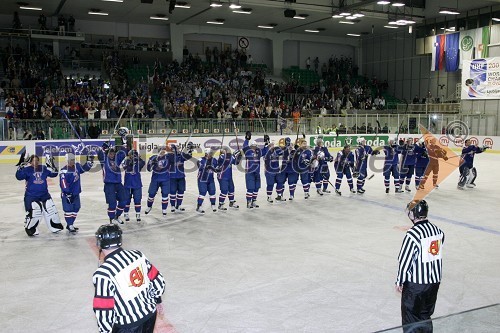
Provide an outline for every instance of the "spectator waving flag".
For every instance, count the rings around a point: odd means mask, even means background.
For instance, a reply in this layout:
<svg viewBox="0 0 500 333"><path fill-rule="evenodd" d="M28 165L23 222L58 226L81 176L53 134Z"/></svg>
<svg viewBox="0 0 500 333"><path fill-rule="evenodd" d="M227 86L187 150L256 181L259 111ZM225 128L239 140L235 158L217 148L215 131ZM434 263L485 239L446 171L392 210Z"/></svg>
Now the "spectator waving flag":
<svg viewBox="0 0 500 333"><path fill-rule="evenodd" d="M445 50L446 61L445 68L447 72L453 72L458 70L459 66L459 47L460 33L459 32L455 33L449 34L446 35Z"/></svg>
<svg viewBox="0 0 500 333"><path fill-rule="evenodd" d="M444 68L444 58L445 44L446 38L445 40L445 35L437 35L432 50L432 58L431 71L438 71Z"/></svg>

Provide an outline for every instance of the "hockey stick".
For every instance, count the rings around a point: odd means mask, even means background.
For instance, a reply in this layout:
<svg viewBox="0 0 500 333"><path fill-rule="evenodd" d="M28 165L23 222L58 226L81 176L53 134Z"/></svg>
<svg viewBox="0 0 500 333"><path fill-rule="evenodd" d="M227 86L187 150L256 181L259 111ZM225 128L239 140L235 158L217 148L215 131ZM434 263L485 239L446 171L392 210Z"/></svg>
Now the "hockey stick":
<svg viewBox="0 0 500 333"><path fill-rule="evenodd" d="M236 139L237 149L240 150L239 144L238 140L237 129L235 121L233 121L233 124L235 136Z"/></svg>
<svg viewBox="0 0 500 333"><path fill-rule="evenodd" d="M265 135L267 135L266 129L264 127L260 116L258 110L256 110L256 113L262 128Z"/></svg>
<svg viewBox="0 0 500 333"><path fill-rule="evenodd" d="M114 134L114 133L117 129L122 118L129 103L127 102L126 106L124 107L116 124L113 130L110 135L108 141L108 145L111 141L111 139Z"/></svg>
<svg viewBox="0 0 500 333"><path fill-rule="evenodd" d="M60 108L58 108L60 112L64 117L67 121L77 137L85 149L85 147L86 147L77 131L76 130L74 126L68 117L64 109L59 107Z"/></svg>

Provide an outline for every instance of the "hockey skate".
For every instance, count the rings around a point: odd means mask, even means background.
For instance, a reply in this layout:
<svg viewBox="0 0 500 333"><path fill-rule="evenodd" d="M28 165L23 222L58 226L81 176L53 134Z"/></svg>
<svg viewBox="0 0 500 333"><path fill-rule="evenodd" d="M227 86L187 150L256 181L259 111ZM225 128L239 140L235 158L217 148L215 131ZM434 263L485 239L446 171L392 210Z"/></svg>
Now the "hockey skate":
<svg viewBox="0 0 500 333"><path fill-rule="evenodd" d="M358 189L357 192L358 194L362 194L365 193L365 190L362 188Z"/></svg>
<svg viewBox="0 0 500 333"><path fill-rule="evenodd" d="M340 190L336 189L335 188L335 193L339 196L341 196L342 195Z"/></svg>
<svg viewBox="0 0 500 333"><path fill-rule="evenodd" d="M403 193L403 190L399 187L398 186L395 190L395 193Z"/></svg>
<svg viewBox="0 0 500 333"><path fill-rule="evenodd" d="M184 212L185 210L186 209L181 206L176 206L176 211L179 212Z"/></svg>
<svg viewBox="0 0 500 333"><path fill-rule="evenodd" d="M124 222L119 218L121 217L114 217L116 218L112 219L111 223L114 224L122 224L123 226Z"/></svg>
<svg viewBox="0 0 500 333"><path fill-rule="evenodd" d="M75 227L73 226L75 225L68 225L66 228L70 234L76 234L78 232L79 228Z"/></svg>
<svg viewBox="0 0 500 333"><path fill-rule="evenodd" d="M126 220L127 222L130 221L129 214L128 213L124 213L125 222Z"/></svg>
<svg viewBox="0 0 500 333"><path fill-rule="evenodd" d="M308 199L310 197L310 193L308 192L306 192L305 195L305 199Z"/></svg>
<svg viewBox="0 0 500 333"><path fill-rule="evenodd" d="M279 195L274 199L278 202L283 202L287 200L280 195Z"/></svg>
<svg viewBox="0 0 500 333"><path fill-rule="evenodd" d="M474 188L475 186L476 185L472 183L470 184L466 184L466 187L469 188Z"/></svg>
<svg viewBox="0 0 500 333"><path fill-rule="evenodd" d="M433 187L436 189L440 188L439 187L439 185L435 184L433 184Z"/></svg>
<svg viewBox="0 0 500 333"><path fill-rule="evenodd" d="M146 215L150 213L152 209L152 207L148 207L145 209L145 213Z"/></svg>
<svg viewBox="0 0 500 333"><path fill-rule="evenodd" d="M247 201L247 208L250 209L254 208L251 201Z"/></svg>
<svg viewBox="0 0 500 333"><path fill-rule="evenodd" d="M317 189L317 191L318 195L323 196L324 195L322 190L321 189Z"/></svg>
<svg viewBox="0 0 500 333"><path fill-rule="evenodd" d="M238 207L240 206L236 204L236 201L230 201L229 206L230 207L236 209L240 208Z"/></svg>
<svg viewBox="0 0 500 333"><path fill-rule="evenodd" d="M390 189L388 186L385 190L385 193L388 194L390 190Z"/></svg>
<svg viewBox="0 0 500 333"><path fill-rule="evenodd" d="M356 193L356 189L355 191L352 187L350 190L351 193L355 194Z"/></svg>
<svg viewBox="0 0 500 333"><path fill-rule="evenodd" d="M224 203L218 205L218 210L225 211L227 211L227 209L224 205Z"/></svg>
<svg viewBox="0 0 500 333"><path fill-rule="evenodd" d="M331 191L327 189L324 189L322 192L326 194L332 193L331 192Z"/></svg>
<svg viewBox="0 0 500 333"><path fill-rule="evenodd" d="M204 214L205 212L199 204L196 209L196 213L197 212L201 214Z"/></svg>
<svg viewBox="0 0 500 333"><path fill-rule="evenodd" d="M267 202L272 203L274 202L271 196L268 196L267 198Z"/></svg>
<svg viewBox="0 0 500 333"><path fill-rule="evenodd" d="M162 211L163 216L167 216L167 210L165 209L163 210Z"/></svg>
<svg viewBox="0 0 500 333"><path fill-rule="evenodd" d="M288 200L291 201L295 200L294 199L294 196L290 196Z"/></svg>
<svg viewBox="0 0 500 333"><path fill-rule="evenodd" d="M259 208L259 206L256 202L256 200L252 200L252 207L255 208Z"/></svg>
<svg viewBox="0 0 500 333"><path fill-rule="evenodd" d="M405 186L405 191L407 192L411 192L410 186L408 185Z"/></svg>
<svg viewBox="0 0 500 333"><path fill-rule="evenodd" d="M141 218L140 213L136 213L136 220L137 222L141 222Z"/></svg>
<svg viewBox="0 0 500 333"><path fill-rule="evenodd" d="M175 213L176 211L175 207L173 206L171 206L171 213Z"/></svg>
<svg viewBox="0 0 500 333"><path fill-rule="evenodd" d="M215 205L211 205L211 207L213 212L217 212L217 209Z"/></svg>

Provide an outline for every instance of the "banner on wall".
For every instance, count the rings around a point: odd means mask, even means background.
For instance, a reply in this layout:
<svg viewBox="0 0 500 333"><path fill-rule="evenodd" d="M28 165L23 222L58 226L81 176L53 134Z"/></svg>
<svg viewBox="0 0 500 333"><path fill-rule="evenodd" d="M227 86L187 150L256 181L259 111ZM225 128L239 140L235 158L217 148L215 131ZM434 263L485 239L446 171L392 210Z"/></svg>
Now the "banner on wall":
<svg viewBox="0 0 500 333"><path fill-rule="evenodd" d="M35 144L35 154L39 156L49 155L57 157L58 156L64 156L68 153L72 153L76 155L87 155L90 151L94 151L96 152L101 149L102 144L108 140L95 140L89 141L85 140L83 146L80 141L76 140L61 140L57 141L37 141Z"/></svg>
<svg viewBox="0 0 500 333"><path fill-rule="evenodd" d="M500 99L500 58L496 57L494 58L485 58L470 60L464 60L463 65L461 82L462 84L461 99L466 99L470 100L479 99Z"/></svg>

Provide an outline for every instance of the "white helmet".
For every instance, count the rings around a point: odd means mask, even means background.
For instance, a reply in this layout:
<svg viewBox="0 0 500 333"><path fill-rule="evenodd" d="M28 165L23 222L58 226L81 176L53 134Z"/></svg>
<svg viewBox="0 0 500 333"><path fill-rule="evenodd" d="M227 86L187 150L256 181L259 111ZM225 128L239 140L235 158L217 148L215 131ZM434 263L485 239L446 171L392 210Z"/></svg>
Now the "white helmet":
<svg viewBox="0 0 500 333"><path fill-rule="evenodd" d="M73 160L74 162L75 158L75 155L72 153L67 153L65 157L66 157L66 160L69 164L69 161Z"/></svg>
<svg viewBox="0 0 500 333"><path fill-rule="evenodd" d="M357 139L357 144L360 145L365 144L366 141L364 137L361 137Z"/></svg>
<svg viewBox="0 0 500 333"><path fill-rule="evenodd" d="M322 137L318 137L315 141L315 144L318 145L318 146L323 144L323 139Z"/></svg>
<svg viewBox="0 0 500 333"><path fill-rule="evenodd" d="M254 146L257 147L257 143L254 139L252 142L251 140L250 146Z"/></svg>
<svg viewBox="0 0 500 333"><path fill-rule="evenodd" d="M212 154L212 149L210 148L205 148L204 153L206 154L204 155L208 155Z"/></svg>

